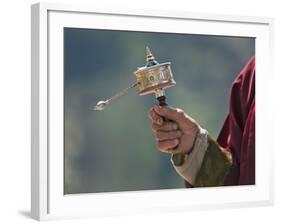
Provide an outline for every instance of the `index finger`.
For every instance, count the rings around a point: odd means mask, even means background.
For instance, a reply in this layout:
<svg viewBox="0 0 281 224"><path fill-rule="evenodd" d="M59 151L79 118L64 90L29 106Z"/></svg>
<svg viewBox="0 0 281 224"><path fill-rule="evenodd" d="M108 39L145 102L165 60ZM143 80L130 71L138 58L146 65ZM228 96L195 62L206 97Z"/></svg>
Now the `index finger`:
<svg viewBox="0 0 281 224"><path fill-rule="evenodd" d="M149 118L151 119L153 123L155 123L159 125L162 125L163 123L163 118L157 114L154 110L154 108L151 108L148 114Z"/></svg>
<svg viewBox="0 0 281 224"><path fill-rule="evenodd" d="M158 116L162 116L174 121L179 122L180 122L185 118L185 114L184 111L178 108L167 107L163 107L156 105L158 106L154 106L154 108L153 108L155 112Z"/></svg>

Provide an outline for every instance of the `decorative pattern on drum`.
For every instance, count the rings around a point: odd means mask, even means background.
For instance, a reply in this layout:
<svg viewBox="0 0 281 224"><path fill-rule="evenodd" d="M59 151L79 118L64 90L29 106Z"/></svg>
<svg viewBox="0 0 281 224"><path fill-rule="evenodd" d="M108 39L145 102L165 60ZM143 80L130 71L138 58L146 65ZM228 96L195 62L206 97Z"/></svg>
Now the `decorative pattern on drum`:
<svg viewBox="0 0 281 224"><path fill-rule="evenodd" d="M166 62L168 63L164 63L155 65L148 67L144 67L138 68L138 70L134 73L136 77L138 83L139 95L144 95L152 93L156 92L155 91L155 89L165 89L173 86L176 85L171 69L171 62Z"/></svg>

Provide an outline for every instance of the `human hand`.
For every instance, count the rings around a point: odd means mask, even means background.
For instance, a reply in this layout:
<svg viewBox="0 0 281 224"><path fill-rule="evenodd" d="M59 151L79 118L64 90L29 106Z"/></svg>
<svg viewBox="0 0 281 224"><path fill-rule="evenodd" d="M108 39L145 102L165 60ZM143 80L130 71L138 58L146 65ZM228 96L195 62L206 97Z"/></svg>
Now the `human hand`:
<svg viewBox="0 0 281 224"><path fill-rule="evenodd" d="M152 130L155 134L155 136L157 143L157 147L160 151L168 153L178 153L182 154L189 153L193 146L196 137L199 130L199 126L194 119L189 116L181 109L168 107L155 106L151 108L148 115L152 122Z"/></svg>

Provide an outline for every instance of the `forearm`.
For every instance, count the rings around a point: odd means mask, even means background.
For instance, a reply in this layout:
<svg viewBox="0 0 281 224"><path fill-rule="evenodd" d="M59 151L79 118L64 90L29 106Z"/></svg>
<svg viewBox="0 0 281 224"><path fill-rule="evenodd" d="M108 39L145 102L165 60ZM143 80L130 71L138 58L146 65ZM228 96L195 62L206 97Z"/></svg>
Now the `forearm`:
<svg viewBox="0 0 281 224"><path fill-rule="evenodd" d="M225 178L229 171L232 163L232 160L231 153L225 149L219 146L217 142L209 135L208 136L208 142L209 144L203 159L201 167L197 175L196 174L196 179L193 187L221 186L223 186Z"/></svg>

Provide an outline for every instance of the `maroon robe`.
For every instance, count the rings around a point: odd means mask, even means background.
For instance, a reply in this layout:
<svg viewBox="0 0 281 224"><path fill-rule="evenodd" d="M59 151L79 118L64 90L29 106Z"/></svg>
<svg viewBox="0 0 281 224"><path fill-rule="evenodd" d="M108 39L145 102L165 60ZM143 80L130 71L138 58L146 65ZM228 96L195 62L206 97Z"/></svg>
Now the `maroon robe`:
<svg viewBox="0 0 281 224"><path fill-rule="evenodd" d="M245 67L242 70L234 81L232 85L230 97L229 113L218 137L217 142L224 148L230 151L233 159L233 163L228 174L225 179L224 185L250 185L255 184L255 57L252 57Z"/></svg>

